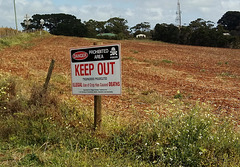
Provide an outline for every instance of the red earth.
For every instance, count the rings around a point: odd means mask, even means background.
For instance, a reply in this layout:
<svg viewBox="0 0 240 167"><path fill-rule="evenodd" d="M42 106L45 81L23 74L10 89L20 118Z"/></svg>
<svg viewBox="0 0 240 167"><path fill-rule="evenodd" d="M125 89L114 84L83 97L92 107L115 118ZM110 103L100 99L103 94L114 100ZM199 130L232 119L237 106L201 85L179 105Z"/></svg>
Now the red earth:
<svg viewBox="0 0 240 167"><path fill-rule="evenodd" d="M150 107L154 104L143 102L137 98L136 94L148 96L148 94L156 93L164 97L173 98L178 92L184 100L197 101L208 103L214 106L214 112L222 111L233 114L235 120L240 121L239 113L240 111L240 49L232 49L192 46L170 44L164 43L139 40L123 40L119 41L107 40L102 40L103 44L121 44L122 68L122 87L123 91L121 96L108 96L104 97L104 106L111 110L124 110L124 108L130 108L133 103L140 110L144 110L144 108ZM38 72L47 72L51 59L56 60L54 72L71 78L70 63L70 48L79 48L94 45L92 44L98 40L92 39L58 36L50 36L40 39L36 39L25 45L11 47L0 51L0 72L9 72L27 79L37 77ZM93 100L91 96L82 96L78 98L92 106ZM70 96L71 92L71 84L63 86L67 95Z"/></svg>

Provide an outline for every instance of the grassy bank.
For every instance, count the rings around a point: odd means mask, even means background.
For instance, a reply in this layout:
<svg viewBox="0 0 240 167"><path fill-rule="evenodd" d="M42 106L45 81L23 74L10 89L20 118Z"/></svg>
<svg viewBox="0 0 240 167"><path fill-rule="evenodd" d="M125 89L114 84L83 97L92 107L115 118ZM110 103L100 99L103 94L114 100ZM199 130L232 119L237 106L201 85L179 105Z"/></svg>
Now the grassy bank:
<svg viewBox="0 0 240 167"><path fill-rule="evenodd" d="M44 31L42 32L42 36L40 36L40 32L38 31L30 33L28 33L16 32L15 30L11 30L7 29L7 30L0 29L0 35L2 32L2 35L5 31L9 31L9 34L10 34L11 31L11 35L4 35L1 39L0 37L0 50L5 48L8 47L16 45L26 46L27 43L28 45L30 44L26 42L28 42L34 39L34 38L43 37L48 35L50 34Z"/></svg>
<svg viewBox="0 0 240 167"><path fill-rule="evenodd" d="M0 38L8 37L13 36L14 36L20 32L16 30L11 28L0 28Z"/></svg>
<svg viewBox="0 0 240 167"><path fill-rule="evenodd" d="M104 113L103 127L101 131L97 132L93 131L93 121L92 108L83 105L79 105L79 100L74 96L69 97L61 100L58 93L51 87L47 94L42 94L42 86L32 81L12 76L6 73L0 73L0 166L240 166L240 134L230 116L224 117L213 114L210 105L199 103L192 105L184 102L179 98L165 100L164 109L168 113L164 115L150 109L144 109L144 117L134 110L129 117L122 117L111 112Z"/></svg>

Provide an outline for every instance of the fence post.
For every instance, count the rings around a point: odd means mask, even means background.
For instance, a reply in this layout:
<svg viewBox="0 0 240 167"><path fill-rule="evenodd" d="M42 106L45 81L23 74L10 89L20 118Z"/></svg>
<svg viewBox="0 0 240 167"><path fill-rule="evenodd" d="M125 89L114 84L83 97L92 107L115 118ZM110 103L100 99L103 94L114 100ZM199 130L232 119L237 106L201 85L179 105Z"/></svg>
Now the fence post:
<svg viewBox="0 0 240 167"><path fill-rule="evenodd" d="M43 94L45 94L47 90L48 86L52 73L54 66L55 60L52 59L52 60L49 67L47 76L43 87Z"/></svg>
<svg viewBox="0 0 240 167"><path fill-rule="evenodd" d="M102 110L101 112L102 108L101 103L102 97L99 95L95 95L94 98L94 128L95 130L99 130L101 129L102 115Z"/></svg>

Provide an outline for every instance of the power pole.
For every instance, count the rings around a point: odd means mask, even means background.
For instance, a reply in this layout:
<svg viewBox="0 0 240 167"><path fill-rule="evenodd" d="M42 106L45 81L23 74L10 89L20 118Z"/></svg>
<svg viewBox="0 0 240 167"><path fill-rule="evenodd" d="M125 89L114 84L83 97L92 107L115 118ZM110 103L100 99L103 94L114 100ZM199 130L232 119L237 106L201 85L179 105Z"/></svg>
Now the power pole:
<svg viewBox="0 0 240 167"><path fill-rule="evenodd" d="M15 19L16 29L18 32L17 20L17 16L16 9L15 0L13 0L14 6Z"/></svg>
<svg viewBox="0 0 240 167"><path fill-rule="evenodd" d="M177 5L177 9L176 16L177 14L176 21L178 26L180 29L182 25L181 20L181 11L180 4L180 0L178 0Z"/></svg>

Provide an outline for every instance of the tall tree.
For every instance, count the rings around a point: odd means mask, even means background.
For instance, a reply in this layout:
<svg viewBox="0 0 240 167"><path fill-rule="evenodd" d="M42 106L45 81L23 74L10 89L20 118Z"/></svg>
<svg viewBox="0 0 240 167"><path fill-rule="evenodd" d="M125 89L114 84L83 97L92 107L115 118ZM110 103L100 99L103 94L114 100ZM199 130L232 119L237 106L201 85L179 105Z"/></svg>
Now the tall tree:
<svg viewBox="0 0 240 167"><path fill-rule="evenodd" d="M146 34L147 36L150 32L150 26L149 22L144 22L137 24L129 29L134 31L134 35L136 35L142 33Z"/></svg>
<svg viewBox="0 0 240 167"><path fill-rule="evenodd" d="M29 28L34 29L38 29L41 27L40 22L41 18L42 19L45 21L44 26L48 29L51 34L59 35L74 36L80 36L78 37L86 36L87 30L84 24L80 22L82 21L81 20L76 18L75 16L67 14L63 14L62 13L58 14L43 14L45 15L36 14L32 16L31 24L29 27ZM24 27L24 23L21 23L23 27Z"/></svg>
<svg viewBox="0 0 240 167"><path fill-rule="evenodd" d="M190 26L184 26L179 29L175 26L171 24L156 24L156 25L153 31L153 39L156 40L160 40L166 42L184 44L203 46L220 47L228 47L230 46L235 47L236 40L233 38L226 36L223 35L223 30L218 27L214 27L214 23L210 21L206 21L200 18L196 20L192 21L189 25Z"/></svg>
<svg viewBox="0 0 240 167"><path fill-rule="evenodd" d="M226 36L225 38L222 30L214 27L214 23L211 21L206 21L200 18L196 19L198 20L192 21L189 25L189 27L191 32L189 40L189 44L192 45L204 46L219 47L227 47L229 44Z"/></svg>
<svg viewBox="0 0 240 167"><path fill-rule="evenodd" d="M189 27L190 27L192 31L194 31L198 29L205 28L210 29L214 27L214 23L211 21L205 21L204 19L200 18L199 18L194 21L190 22Z"/></svg>
<svg viewBox="0 0 240 167"><path fill-rule="evenodd" d="M128 27L127 25L128 21L123 18L115 17L114 18L110 18L106 23L105 25L106 31L107 32L116 34L123 37L124 38L128 37L129 35Z"/></svg>
<svg viewBox="0 0 240 167"><path fill-rule="evenodd" d="M86 20L84 23L87 29L87 37L96 37L97 33L97 21L90 19L90 20L86 22Z"/></svg>
<svg viewBox="0 0 240 167"><path fill-rule="evenodd" d="M156 25L153 32L153 39L156 40L160 40L166 42L174 43L178 43L179 37L179 31L178 27L177 27L172 24L168 24L170 25L163 23L165 24L156 24Z"/></svg>
<svg viewBox="0 0 240 167"><path fill-rule="evenodd" d="M86 22L85 20L84 24L86 25L87 31L87 37L96 37L96 35L100 33L104 33L105 31L105 27L106 21L95 21L97 20L90 19L90 20Z"/></svg>
<svg viewBox="0 0 240 167"><path fill-rule="evenodd" d="M221 19L219 19L217 23L220 25L221 25L225 28L224 29L228 30L234 34L235 35L239 35L240 37L240 12L238 11L229 11L227 12L223 15Z"/></svg>

